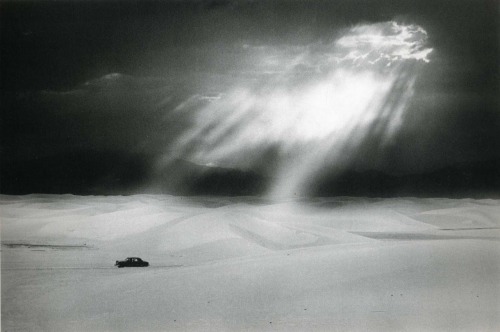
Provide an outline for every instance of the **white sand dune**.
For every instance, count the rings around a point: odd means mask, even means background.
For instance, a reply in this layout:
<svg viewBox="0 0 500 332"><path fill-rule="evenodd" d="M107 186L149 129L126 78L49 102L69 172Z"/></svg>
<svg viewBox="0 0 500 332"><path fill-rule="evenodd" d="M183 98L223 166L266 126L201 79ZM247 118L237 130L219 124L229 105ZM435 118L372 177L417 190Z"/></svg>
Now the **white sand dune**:
<svg viewBox="0 0 500 332"><path fill-rule="evenodd" d="M2 196L0 203L2 250L2 330L65 331L237 330L402 331L427 331L460 330L495 331L500 329L500 201L492 200L324 198L297 201L285 200L274 202L253 198L178 197L154 195L87 197L67 195L29 195L25 196ZM118 269L113 267L114 261L129 256L139 256L151 263L149 268Z"/></svg>
<svg viewBox="0 0 500 332"><path fill-rule="evenodd" d="M458 228L492 228L500 226L500 206L481 205L479 206L461 207L449 208L426 211L414 217L418 219L441 228L457 229Z"/></svg>

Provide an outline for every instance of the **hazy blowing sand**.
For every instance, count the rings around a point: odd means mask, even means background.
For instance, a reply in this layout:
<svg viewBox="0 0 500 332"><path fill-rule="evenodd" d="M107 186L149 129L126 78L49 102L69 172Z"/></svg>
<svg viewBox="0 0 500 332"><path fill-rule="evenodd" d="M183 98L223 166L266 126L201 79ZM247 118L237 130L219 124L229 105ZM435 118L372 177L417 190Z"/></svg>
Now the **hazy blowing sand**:
<svg viewBox="0 0 500 332"><path fill-rule="evenodd" d="M104 197L61 195L1 196L2 330L56 331L149 330L309 330L356 331L379 330L438 331L453 330L500 331L500 200L491 200L326 198L297 201L269 201L257 198L178 197L145 195ZM129 256L138 256L150 262L150 268L113 268L114 262Z"/></svg>

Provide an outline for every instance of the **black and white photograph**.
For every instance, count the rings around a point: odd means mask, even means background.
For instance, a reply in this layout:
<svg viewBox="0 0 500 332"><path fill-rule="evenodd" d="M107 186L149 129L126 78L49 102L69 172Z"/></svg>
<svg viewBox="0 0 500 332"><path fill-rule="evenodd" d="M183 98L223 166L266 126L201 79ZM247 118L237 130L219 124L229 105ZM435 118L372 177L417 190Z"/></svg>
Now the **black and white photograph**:
<svg viewBox="0 0 500 332"><path fill-rule="evenodd" d="M1 294L1 331L481 331L500 331L500 1L488 0L0 0L0 174Z"/></svg>

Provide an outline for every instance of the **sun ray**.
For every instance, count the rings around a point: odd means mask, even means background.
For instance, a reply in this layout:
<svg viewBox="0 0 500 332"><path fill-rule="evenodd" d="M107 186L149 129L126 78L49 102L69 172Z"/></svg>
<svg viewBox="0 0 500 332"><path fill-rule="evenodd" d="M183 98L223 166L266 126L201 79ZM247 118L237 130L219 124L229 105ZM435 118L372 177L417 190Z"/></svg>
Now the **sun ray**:
<svg viewBox="0 0 500 332"><path fill-rule="evenodd" d="M182 157L201 164L240 166L239 162L254 151L263 151L265 147L277 147L281 155L275 182L270 189L270 195L277 196L305 195L322 168L328 165L340 165L347 160L368 137L374 133L379 137L380 144L389 141L401 126L408 103L413 93L413 83L418 72L414 64L426 64L433 49L427 47L427 31L416 25L405 25L391 21L382 23L358 25L345 32L343 36L331 43L321 43L292 47L253 47L263 67L263 72L272 72L272 79L262 79L254 86L236 87L216 99L204 100L204 107L194 109L192 125L176 142L173 149ZM187 103L178 107L178 111L187 111ZM261 157L259 153L253 153L255 160ZM251 50L252 46L244 44L244 49Z"/></svg>

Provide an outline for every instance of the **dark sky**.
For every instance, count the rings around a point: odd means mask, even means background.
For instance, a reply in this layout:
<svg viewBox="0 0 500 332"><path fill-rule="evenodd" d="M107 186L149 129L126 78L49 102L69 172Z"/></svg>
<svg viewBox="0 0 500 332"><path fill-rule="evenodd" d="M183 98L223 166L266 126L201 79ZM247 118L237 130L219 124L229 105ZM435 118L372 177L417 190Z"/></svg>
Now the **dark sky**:
<svg viewBox="0 0 500 332"><path fill-rule="evenodd" d="M156 163L175 151L175 143L193 124L208 101L217 99L238 86L255 86L275 79L258 57L263 53L287 56L299 49L333 42L355 26L391 21L417 25L427 30L430 62L421 68L401 127L390 143L377 149L370 139L359 145L349 162L357 169L376 169L389 173L416 173L466 161L492 160L500 157L500 115L498 105L499 77L499 29L497 1L253 1L83 1L4 1L0 4L2 125L1 144L2 159L15 162L68 153L76 149L91 150L101 153L145 153ZM236 162L228 162L232 155L214 161L220 166L248 168L267 172L283 150L270 144L263 150L236 157ZM244 118L233 130L241 130L247 122Z"/></svg>

